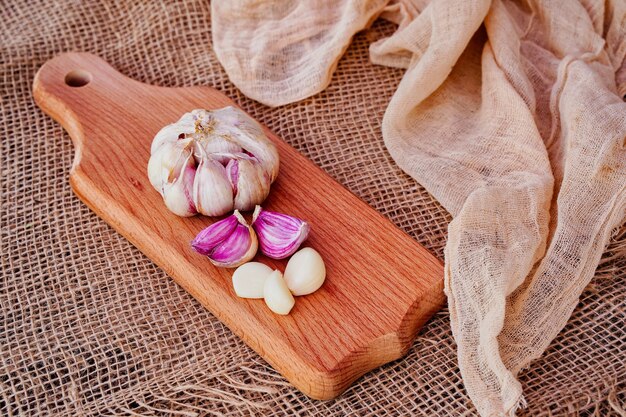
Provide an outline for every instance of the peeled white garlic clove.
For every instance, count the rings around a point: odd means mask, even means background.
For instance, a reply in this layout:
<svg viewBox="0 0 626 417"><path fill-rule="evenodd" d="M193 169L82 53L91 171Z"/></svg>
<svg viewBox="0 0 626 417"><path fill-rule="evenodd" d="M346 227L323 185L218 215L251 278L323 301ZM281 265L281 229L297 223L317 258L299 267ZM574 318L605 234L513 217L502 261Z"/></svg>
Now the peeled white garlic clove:
<svg viewBox="0 0 626 417"><path fill-rule="evenodd" d="M257 262L247 262L237 268L233 274L232 279L235 292L239 297L257 299L264 297L264 287L267 277L272 273L272 269L267 265Z"/></svg>
<svg viewBox="0 0 626 417"><path fill-rule="evenodd" d="M233 215L227 217L215 223L201 231L191 243L194 250L199 253L208 257L214 265L222 267L236 267L252 259L256 253L258 248L258 241L255 233L238 211L235 211Z"/></svg>
<svg viewBox="0 0 626 417"><path fill-rule="evenodd" d="M289 289L294 295L298 296L310 294L320 288L325 280L326 274L326 270L324 262L320 254L312 248L307 247L302 249L294 254L289 260L285 271L284 278Z"/></svg>
<svg viewBox="0 0 626 417"><path fill-rule="evenodd" d="M218 216L228 211L232 208L233 192L225 167L218 161L206 158L201 160L197 168L193 188L192 198L199 213L209 216Z"/></svg>
<svg viewBox="0 0 626 417"><path fill-rule="evenodd" d="M256 206L253 216L252 226L256 231L262 253L271 258L276 259L283 259L293 254L300 246L308 236L310 228L309 224L305 221L285 214L264 210L260 206Z"/></svg>
<svg viewBox="0 0 626 417"><path fill-rule="evenodd" d="M180 164L191 153L194 165L199 167L196 176L198 184L194 184L193 203L200 213L212 216L223 215L234 209L248 210L261 203L269 193L270 186L278 174L279 164L279 156L275 145L268 139L260 125L242 111L232 106L212 111L197 109L182 116L180 120L161 129L154 138L151 148L151 156L148 166L148 175L151 183L162 195L166 184L173 182L182 168ZM230 192L227 191L223 173L214 163L203 162L207 160L218 163L226 168L226 177L230 185Z"/></svg>
<svg viewBox="0 0 626 417"><path fill-rule="evenodd" d="M295 304L295 300L286 284L280 271L275 270L266 278L264 286L264 298L267 305L274 313L287 316Z"/></svg>

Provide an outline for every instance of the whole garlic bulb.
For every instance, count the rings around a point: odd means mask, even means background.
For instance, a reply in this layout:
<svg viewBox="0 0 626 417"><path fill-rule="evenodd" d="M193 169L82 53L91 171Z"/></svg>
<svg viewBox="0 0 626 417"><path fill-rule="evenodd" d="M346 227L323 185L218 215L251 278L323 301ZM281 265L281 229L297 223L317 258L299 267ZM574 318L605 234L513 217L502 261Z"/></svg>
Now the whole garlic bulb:
<svg viewBox="0 0 626 417"><path fill-rule="evenodd" d="M230 106L213 111L198 109L185 114L176 122L165 127L158 132L152 143L148 171L149 181L162 196L169 210L180 216L191 216L199 213L209 216L220 216L235 209L245 211L253 208L268 196L271 183L277 178L279 167L279 157L276 147L267 137L258 123L239 109Z"/></svg>

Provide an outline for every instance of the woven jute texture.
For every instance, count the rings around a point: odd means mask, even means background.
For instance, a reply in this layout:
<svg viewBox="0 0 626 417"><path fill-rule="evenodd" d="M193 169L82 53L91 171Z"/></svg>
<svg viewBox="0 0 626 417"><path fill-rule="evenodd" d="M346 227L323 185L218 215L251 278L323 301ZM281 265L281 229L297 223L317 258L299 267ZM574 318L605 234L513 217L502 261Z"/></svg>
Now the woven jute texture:
<svg viewBox="0 0 626 417"><path fill-rule="evenodd" d="M386 152L380 130L383 113L404 72L369 63L368 44L393 32L393 25L379 22L356 36L326 91L298 103L272 109L245 98L228 80L212 50L208 2L0 2L0 133L2 140L0 316L0 415L343 415L475 415L475 411L461 384L447 311L440 312L425 326L406 357L365 375L337 400L322 402L309 399L295 389L144 256L81 203L69 188L68 175L74 153L71 140L61 127L42 113L32 101L31 84L37 68L56 54L66 51L86 51L98 54L124 74L144 82L166 86L210 85L224 92L339 181L442 259L449 215L429 194L396 166ZM543 356L520 376L528 406L520 415L571 415L626 416L626 257L626 233L623 229L614 236L593 279L568 324Z"/></svg>

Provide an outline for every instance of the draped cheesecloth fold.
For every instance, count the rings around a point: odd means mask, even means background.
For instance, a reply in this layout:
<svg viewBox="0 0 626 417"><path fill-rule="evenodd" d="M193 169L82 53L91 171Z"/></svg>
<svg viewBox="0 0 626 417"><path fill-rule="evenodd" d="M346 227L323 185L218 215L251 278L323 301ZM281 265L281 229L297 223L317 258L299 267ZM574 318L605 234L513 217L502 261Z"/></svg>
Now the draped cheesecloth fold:
<svg viewBox="0 0 626 417"><path fill-rule="evenodd" d="M626 92L626 1L493 1L286 0L280 1L216 1L212 2L213 47L232 81L247 95L272 107L302 99L325 89L352 36L380 16L399 24L395 34L370 46L373 63L407 69L385 113L382 129L386 146L397 164L431 192L452 215L445 255L445 284L453 333L458 346L458 360L465 387L482 416L512 415L524 401L517 373L541 355L566 322L592 276L613 229L623 222L626 211L626 103L622 100Z"/></svg>

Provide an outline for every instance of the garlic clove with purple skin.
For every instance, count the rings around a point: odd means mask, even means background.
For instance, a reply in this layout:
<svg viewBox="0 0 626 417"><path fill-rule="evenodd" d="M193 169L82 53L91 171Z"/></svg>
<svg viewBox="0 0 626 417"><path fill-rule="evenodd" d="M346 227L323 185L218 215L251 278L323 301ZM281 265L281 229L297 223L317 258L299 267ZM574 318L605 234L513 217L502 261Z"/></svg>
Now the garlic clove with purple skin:
<svg viewBox="0 0 626 417"><path fill-rule="evenodd" d="M256 236L252 228L241 226L237 226L231 235L217 247L213 251L209 256L211 260L215 265L225 267L236 267L252 259L255 255L258 248L258 244Z"/></svg>
<svg viewBox="0 0 626 417"><path fill-rule="evenodd" d="M253 229L249 226L241 214L236 210L232 215L211 225L200 232L192 242L192 246L195 251L208 257L211 262L216 266L232 268L236 267L252 259L256 253L258 248L258 243L256 234Z"/></svg>
<svg viewBox="0 0 626 417"><path fill-rule="evenodd" d="M229 237L237 226L239 222L238 218L234 214L216 222L199 232L192 242L192 246L195 251L202 255L208 256L212 251L212 250Z"/></svg>
<svg viewBox="0 0 626 417"><path fill-rule="evenodd" d="M263 209L257 205L254 211L252 225L257 234L262 253L271 258L276 259L283 259L293 254L307 238L310 230L309 224L305 221L285 214L268 211Z"/></svg>

